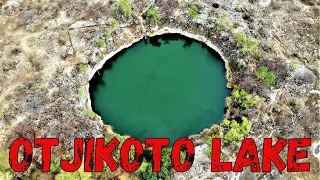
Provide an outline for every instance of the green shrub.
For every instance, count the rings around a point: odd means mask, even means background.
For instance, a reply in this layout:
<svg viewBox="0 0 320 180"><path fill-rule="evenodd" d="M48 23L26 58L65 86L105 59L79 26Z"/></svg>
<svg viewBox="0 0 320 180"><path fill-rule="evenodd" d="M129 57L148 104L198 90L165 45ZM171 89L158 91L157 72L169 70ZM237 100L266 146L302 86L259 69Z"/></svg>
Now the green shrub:
<svg viewBox="0 0 320 180"><path fill-rule="evenodd" d="M111 13L111 14L114 18L119 19L119 5L116 3L114 3L111 7L110 9Z"/></svg>
<svg viewBox="0 0 320 180"><path fill-rule="evenodd" d="M236 142L237 142L243 139L245 135L247 135L249 132L252 125L248 120L246 117L242 117L242 122L240 123L234 120L223 120L225 121L229 121L228 123L224 123L224 127L225 126L229 128L229 130L225 135L223 138L225 143ZM227 124L229 125L226 125Z"/></svg>
<svg viewBox="0 0 320 180"><path fill-rule="evenodd" d="M131 11L132 7L129 1L130 0L119 0L119 5L121 9L121 12L126 15L131 15L132 11L132 9Z"/></svg>
<svg viewBox="0 0 320 180"><path fill-rule="evenodd" d="M88 118L93 118L97 115L96 114L92 109L88 108L89 109L84 109L83 112L85 114L88 116L90 117Z"/></svg>
<svg viewBox="0 0 320 180"><path fill-rule="evenodd" d="M8 171L6 172L0 172L0 179L3 180L10 180L15 179L12 177L14 177L12 173Z"/></svg>
<svg viewBox="0 0 320 180"><path fill-rule="evenodd" d="M108 179L106 180L115 179L114 177L116 176L116 172L118 171L111 172L111 171L109 167L105 167L103 171L104 172L93 172L92 175L92 179L99 180L101 180Z"/></svg>
<svg viewBox="0 0 320 180"><path fill-rule="evenodd" d="M37 170L33 171L30 177L32 179L41 179L42 176L46 174L42 173L40 169L35 169Z"/></svg>
<svg viewBox="0 0 320 180"><path fill-rule="evenodd" d="M105 41L103 39L99 39L97 40L96 41L96 46L99 48L103 48L101 47L105 46Z"/></svg>
<svg viewBox="0 0 320 180"><path fill-rule="evenodd" d="M147 11L147 15L151 23L151 24L156 25L159 23L160 19L160 15L157 9L153 8L152 8Z"/></svg>
<svg viewBox="0 0 320 180"><path fill-rule="evenodd" d="M189 9L189 12L188 13L189 17L193 18L191 19L196 19L198 16L198 12L199 14L198 10L199 12L198 7L194 4L193 3Z"/></svg>
<svg viewBox="0 0 320 180"><path fill-rule="evenodd" d="M219 14L219 16L217 20L217 29L220 33L220 31L230 30L234 25L234 24L227 14L225 10L221 10Z"/></svg>
<svg viewBox="0 0 320 180"><path fill-rule="evenodd" d="M240 70L244 65L243 63L239 63L236 58L232 57L234 58L229 59L228 64L230 68L231 72L236 72Z"/></svg>
<svg viewBox="0 0 320 180"><path fill-rule="evenodd" d="M152 170L152 161L147 161L146 158L137 172L141 179L148 179L155 180L159 179L168 180L170 179L173 168L171 164L171 148L164 148L163 147L162 152L161 171L158 173L153 173ZM181 158L183 158L182 156Z"/></svg>
<svg viewBox="0 0 320 180"><path fill-rule="evenodd" d="M118 21L115 19L114 18L111 22L110 28L107 29L104 34L104 40L107 40L110 36L114 30L117 25L118 25ZM105 42L102 43L104 44L100 47L103 47Z"/></svg>
<svg viewBox="0 0 320 180"><path fill-rule="evenodd" d="M87 64L84 63L80 63L76 65L77 69L80 73L82 73L86 72L88 68Z"/></svg>
<svg viewBox="0 0 320 180"><path fill-rule="evenodd" d="M212 23L214 21L213 18L208 18L208 23Z"/></svg>
<svg viewBox="0 0 320 180"><path fill-rule="evenodd" d="M118 26L118 21L115 19L114 18L111 22L111 28L113 31L116 26L117 24Z"/></svg>
<svg viewBox="0 0 320 180"><path fill-rule="evenodd" d="M260 40L253 38L245 36L245 34L239 32L235 34L236 41L238 46L242 46L241 50L239 51L243 54L242 55L248 54L247 53L251 55L255 58L260 59L261 55L261 52L258 48L260 44Z"/></svg>
<svg viewBox="0 0 320 180"><path fill-rule="evenodd" d="M82 87L78 89L78 92L75 96L76 98L81 99L83 98L86 102L87 99L85 91L86 90L85 87Z"/></svg>
<svg viewBox="0 0 320 180"><path fill-rule="evenodd" d="M260 66L258 70L256 71L256 75L258 78L263 80L266 85L271 86L275 86L276 82L276 77L273 73L269 71L267 67L263 66Z"/></svg>
<svg viewBox="0 0 320 180"><path fill-rule="evenodd" d="M119 147L121 147L123 143L128 137L129 136L122 136L118 134L115 136L111 136L106 139L107 142L109 142L114 138L115 138L120 142Z"/></svg>
<svg viewBox="0 0 320 180"><path fill-rule="evenodd" d="M8 159L9 155L9 150L0 150L0 172L6 172L12 169L10 168L12 167L10 167Z"/></svg>
<svg viewBox="0 0 320 180"><path fill-rule="evenodd" d="M52 156L51 160L50 169L50 174L56 174L60 172L60 161L57 161L56 163L52 160L54 159Z"/></svg>
<svg viewBox="0 0 320 180"><path fill-rule="evenodd" d="M238 12L244 12L244 9L240 7L236 7L235 10Z"/></svg>
<svg viewBox="0 0 320 180"><path fill-rule="evenodd" d="M106 142L110 142L113 138L116 138L120 143L116 150L114 151L113 156L114 156L116 161L119 162L120 162L120 150L124 142L128 137L126 136L122 136L118 134L115 136L111 136L106 139ZM130 159L129 161L133 161L134 159L134 151L133 147L130 147L129 155Z"/></svg>
<svg viewBox="0 0 320 180"><path fill-rule="evenodd" d="M257 104L257 102L255 97L251 97L246 91L242 89L243 90L239 90L238 88L234 88L236 89L232 92L232 97L233 97L236 103L236 105L237 105L244 108L249 108Z"/></svg>
<svg viewBox="0 0 320 180"><path fill-rule="evenodd" d="M110 36L111 34L109 30L107 30L104 34L104 38L107 40Z"/></svg>
<svg viewBox="0 0 320 180"><path fill-rule="evenodd" d="M210 145L209 146L206 151L206 154L210 159L212 155L212 139L215 138L221 138L223 137L223 133L224 132L220 131L217 133L212 134L212 136L211 136L206 140L206 144Z"/></svg>
<svg viewBox="0 0 320 180"><path fill-rule="evenodd" d="M73 180L77 179L82 180L89 180L93 179L91 177L92 173L84 172L84 165L81 165L79 169L77 171L73 172L66 172L62 170L60 173L55 176L55 179L62 180Z"/></svg>

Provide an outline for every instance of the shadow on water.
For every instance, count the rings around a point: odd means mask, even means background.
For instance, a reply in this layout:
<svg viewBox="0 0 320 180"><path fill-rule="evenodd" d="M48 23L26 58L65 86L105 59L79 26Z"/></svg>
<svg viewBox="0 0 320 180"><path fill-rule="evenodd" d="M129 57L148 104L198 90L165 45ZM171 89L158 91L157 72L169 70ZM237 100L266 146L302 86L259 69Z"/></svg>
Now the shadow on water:
<svg viewBox="0 0 320 180"><path fill-rule="evenodd" d="M156 47L161 47L162 43L161 44L160 40L163 41L163 44L170 44L171 41L184 41L184 43L183 47L188 48L191 46L194 40L191 39L187 37L183 36L179 34L164 34L166 35L156 36L148 38L150 44L151 44ZM147 40L145 40L145 44L149 43L147 41Z"/></svg>
<svg viewBox="0 0 320 180"><path fill-rule="evenodd" d="M179 34L165 34L165 35L150 37L146 39L144 39L145 44L149 43L155 47L161 47L162 43L159 41L163 41L163 44L170 44L171 41L176 41L183 40L184 42L183 47L188 48L190 47L195 40L189 38L181 35ZM106 62L101 69L96 72L93 77L90 81L90 87L89 91L94 90L99 85L107 86L107 82L105 82L102 80L105 70L112 69L113 67L113 62L117 61L118 58L126 54L126 49L124 49L110 58ZM134 43L131 47L135 46L138 43ZM91 92L90 95L91 99L93 99L92 94ZM206 47L205 43L204 45L203 43L203 47ZM213 53L216 51L212 50L212 54ZM218 54L216 53L217 54L213 54L214 55ZM218 55L220 58L219 54Z"/></svg>

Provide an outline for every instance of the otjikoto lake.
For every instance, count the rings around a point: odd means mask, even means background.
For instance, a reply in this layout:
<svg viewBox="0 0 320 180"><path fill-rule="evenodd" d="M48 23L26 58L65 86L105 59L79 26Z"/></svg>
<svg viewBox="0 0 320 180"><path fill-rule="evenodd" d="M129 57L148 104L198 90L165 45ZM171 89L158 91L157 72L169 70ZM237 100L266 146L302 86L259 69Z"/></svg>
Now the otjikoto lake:
<svg viewBox="0 0 320 180"><path fill-rule="evenodd" d="M184 137L201 132L204 128L208 128L213 124L218 124L222 121L225 107L225 98L231 93L226 87L226 77L224 63L219 55L205 46L205 45L179 35L172 34L151 38L137 43L108 60L102 69L95 76L90 82L90 93L93 110L102 117L104 123L112 126L115 132L138 138L144 143L145 138L164 137L170 138L171 145L177 138Z"/></svg>

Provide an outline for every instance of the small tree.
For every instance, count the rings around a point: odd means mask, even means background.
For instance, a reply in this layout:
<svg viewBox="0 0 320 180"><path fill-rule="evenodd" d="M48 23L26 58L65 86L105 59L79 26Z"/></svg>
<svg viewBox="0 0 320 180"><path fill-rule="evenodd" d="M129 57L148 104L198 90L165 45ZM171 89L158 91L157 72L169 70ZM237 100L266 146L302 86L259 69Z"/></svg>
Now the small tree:
<svg viewBox="0 0 320 180"><path fill-rule="evenodd" d="M102 48L105 44L104 40L103 39L100 39L96 40L96 45L98 48Z"/></svg>
<svg viewBox="0 0 320 180"><path fill-rule="evenodd" d="M198 15L198 11L199 11L197 6L194 4L192 4L192 5L189 9L188 15L193 19L196 19Z"/></svg>
<svg viewBox="0 0 320 180"><path fill-rule="evenodd" d="M219 10L219 16L216 22L217 22L217 29L220 33L220 31L224 31L232 29L232 28L234 25L233 21L230 19L226 11L225 10L221 10L220 12Z"/></svg>
<svg viewBox="0 0 320 180"><path fill-rule="evenodd" d="M151 24L156 25L159 23L160 19L160 14L157 9L153 8L152 8L148 10L147 13L149 19L151 23Z"/></svg>
<svg viewBox="0 0 320 180"><path fill-rule="evenodd" d="M116 26L117 24L118 26L118 21L115 19L114 18L111 22L111 28L113 31Z"/></svg>
<svg viewBox="0 0 320 180"><path fill-rule="evenodd" d="M242 122L240 123L234 120L224 120L223 125L229 128L229 130L225 135L223 138L225 143L237 142L243 139L245 135L247 135L249 132L252 125L252 124L246 117L242 117Z"/></svg>
<svg viewBox="0 0 320 180"><path fill-rule="evenodd" d="M258 48L260 44L260 40L255 38L248 37L244 34L240 32L239 32L235 34L236 42L237 42L237 46L242 46L241 50L239 51L243 54L242 55L248 54L247 53L251 55L255 58L260 59L261 55L261 52Z"/></svg>
<svg viewBox="0 0 320 180"><path fill-rule="evenodd" d="M78 71L81 73L82 73L86 72L88 68L87 64L83 63L78 63L76 66Z"/></svg>
<svg viewBox="0 0 320 180"><path fill-rule="evenodd" d="M130 0L120 0L119 3L122 13L127 15L131 15L132 11L131 10L132 7L129 1Z"/></svg>
<svg viewBox="0 0 320 180"><path fill-rule="evenodd" d="M263 80L266 85L271 86L275 86L276 82L276 77L273 73L269 71L267 67L263 66L260 66L258 70L256 71L256 75L258 78Z"/></svg>
<svg viewBox="0 0 320 180"><path fill-rule="evenodd" d="M249 108L257 104L256 98L253 97L249 95L246 91L242 89L243 90L240 90L236 88L232 93L232 97L233 97L237 105L243 108Z"/></svg>

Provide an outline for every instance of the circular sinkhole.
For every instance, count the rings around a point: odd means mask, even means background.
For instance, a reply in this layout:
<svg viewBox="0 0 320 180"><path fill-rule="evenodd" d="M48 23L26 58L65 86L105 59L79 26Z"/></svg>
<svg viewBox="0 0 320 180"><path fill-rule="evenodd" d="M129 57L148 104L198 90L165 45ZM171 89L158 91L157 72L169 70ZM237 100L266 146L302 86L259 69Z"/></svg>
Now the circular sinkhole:
<svg viewBox="0 0 320 180"><path fill-rule="evenodd" d="M90 81L90 94L93 110L102 117L105 124L111 125L116 133L123 134L138 138L143 141L147 138L163 137L170 138L171 145L176 139L199 133L205 128L209 128L213 124L220 124L223 118L225 103L225 98L230 95L230 91L226 87L226 75L223 61L217 53L202 43L177 34L167 34L146 39L137 43L115 55L111 59L107 60L103 67Z"/></svg>

